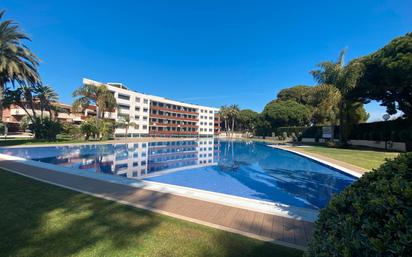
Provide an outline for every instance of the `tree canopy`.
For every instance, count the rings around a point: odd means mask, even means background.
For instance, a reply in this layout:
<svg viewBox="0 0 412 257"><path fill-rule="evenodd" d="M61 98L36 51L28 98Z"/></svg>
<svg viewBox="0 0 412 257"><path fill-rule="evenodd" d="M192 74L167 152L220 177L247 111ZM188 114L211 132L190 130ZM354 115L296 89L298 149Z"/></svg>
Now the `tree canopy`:
<svg viewBox="0 0 412 257"><path fill-rule="evenodd" d="M352 97L361 99L365 101L372 100L381 101L381 104L386 107L389 114L394 114L399 110L403 112L406 117L412 118L412 33L409 33L404 36L395 39L381 49L372 54L357 60L363 65L363 73L359 81L359 84L352 94Z"/></svg>
<svg viewBox="0 0 412 257"><path fill-rule="evenodd" d="M292 100L283 101L281 100L274 100L267 104L264 109L262 114L265 119L269 122L272 128L282 126L298 126L307 125L310 123L311 113L310 109L306 106L302 104L296 102Z"/></svg>

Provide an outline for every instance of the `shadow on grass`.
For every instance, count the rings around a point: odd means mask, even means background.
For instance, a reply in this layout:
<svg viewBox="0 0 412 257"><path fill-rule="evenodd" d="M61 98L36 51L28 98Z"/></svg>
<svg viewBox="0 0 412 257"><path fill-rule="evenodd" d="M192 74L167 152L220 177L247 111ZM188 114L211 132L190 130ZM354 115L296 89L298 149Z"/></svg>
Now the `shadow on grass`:
<svg viewBox="0 0 412 257"><path fill-rule="evenodd" d="M301 256L301 252L214 229L183 221L111 202L39 182L0 170L0 252L2 256L102 256L241 256ZM155 193L146 198L152 202L153 206L159 207L167 202L167 197L161 197Z"/></svg>

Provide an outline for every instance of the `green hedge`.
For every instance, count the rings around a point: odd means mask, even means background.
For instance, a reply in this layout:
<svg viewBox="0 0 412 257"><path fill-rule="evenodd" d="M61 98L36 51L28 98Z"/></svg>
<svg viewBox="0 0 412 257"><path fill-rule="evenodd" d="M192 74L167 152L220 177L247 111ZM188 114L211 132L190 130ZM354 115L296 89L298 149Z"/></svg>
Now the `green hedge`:
<svg viewBox="0 0 412 257"><path fill-rule="evenodd" d="M398 120L367 123L356 124L352 127L350 131L349 139L364 140L382 141L386 141L405 142L412 141L412 121L404 119L396 119ZM307 138L313 138L318 139L322 137L322 126L313 126L308 128L302 132L302 137ZM339 126L334 126L334 138L337 139L339 138Z"/></svg>
<svg viewBox="0 0 412 257"><path fill-rule="evenodd" d="M305 127L301 126L302 127L280 127L276 128L276 132L275 130L276 135L282 135L286 132L289 137L294 133L297 136L303 133L309 127Z"/></svg>
<svg viewBox="0 0 412 257"><path fill-rule="evenodd" d="M348 187L341 193L333 197L328 206L320 212L319 218L315 225L314 235L309 245L306 256L316 257L349 256L391 256L396 257L411 256L412 250L412 152L399 155L396 159L388 161L376 170L365 174L357 181Z"/></svg>
<svg viewBox="0 0 412 257"><path fill-rule="evenodd" d="M372 140L379 141L391 141L404 142L412 140L412 121L404 119L398 119L396 120L381 122L365 123L354 125L351 131L350 139Z"/></svg>

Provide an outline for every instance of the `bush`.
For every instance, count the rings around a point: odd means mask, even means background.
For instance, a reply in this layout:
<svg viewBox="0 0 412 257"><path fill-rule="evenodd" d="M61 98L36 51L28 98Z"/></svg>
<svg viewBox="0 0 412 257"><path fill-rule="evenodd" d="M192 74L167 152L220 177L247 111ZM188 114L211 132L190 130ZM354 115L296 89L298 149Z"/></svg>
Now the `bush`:
<svg viewBox="0 0 412 257"><path fill-rule="evenodd" d="M36 139L49 140L56 140L56 136L61 132L62 128L61 124L57 121L53 121L53 120L47 118L47 119L40 120L42 119L36 119L35 122L29 125L29 129L34 132L35 136Z"/></svg>
<svg viewBox="0 0 412 257"><path fill-rule="evenodd" d="M292 132L293 133L296 135L303 133L308 127L299 126L297 127L278 127L276 130L276 134L283 134L281 133L286 132L288 136L292 136Z"/></svg>
<svg viewBox="0 0 412 257"><path fill-rule="evenodd" d="M338 195L333 197L328 206L320 212L319 218L315 225L314 235L309 245L306 256L320 256L324 257L331 256L409 256L412 252L412 153L405 153L393 160L388 161L376 170L366 174Z"/></svg>
<svg viewBox="0 0 412 257"><path fill-rule="evenodd" d="M64 123L62 127L62 133L68 136L73 139L78 139L82 137L82 133L79 125L77 125L70 123Z"/></svg>

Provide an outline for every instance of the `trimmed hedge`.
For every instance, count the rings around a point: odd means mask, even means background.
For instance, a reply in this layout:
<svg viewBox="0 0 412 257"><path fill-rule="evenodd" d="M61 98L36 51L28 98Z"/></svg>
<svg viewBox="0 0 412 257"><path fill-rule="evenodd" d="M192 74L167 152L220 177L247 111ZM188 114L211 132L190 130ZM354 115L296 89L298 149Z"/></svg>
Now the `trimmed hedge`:
<svg viewBox="0 0 412 257"><path fill-rule="evenodd" d="M388 161L377 169L364 175L357 181L348 187L341 193L333 197L328 206L320 212L319 218L316 222L314 234L305 256L317 257L356 256L362 257L366 256L411 256L412 250L412 152L399 155L396 159Z"/></svg>
<svg viewBox="0 0 412 257"><path fill-rule="evenodd" d="M302 126L299 126L295 127L280 127L276 128L276 132L275 130L276 135L281 135L286 132L289 137L294 133L297 136L301 134L306 130L309 128L307 127Z"/></svg>
<svg viewBox="0 0 412 257"><path fill-rule="evenodd" d="M386 141L405 142L412 141L412 121L404 119L396 119L398 120L376 122L370 123L363 123L357 124L352 127L350 132L349 139L362 140L382 141ZM322 138L322 126L313 126L308 128L302 132L302 138L313 138L317 139ZM337 139L339 138L339 126L334 126L334 138Z"/></svg>

